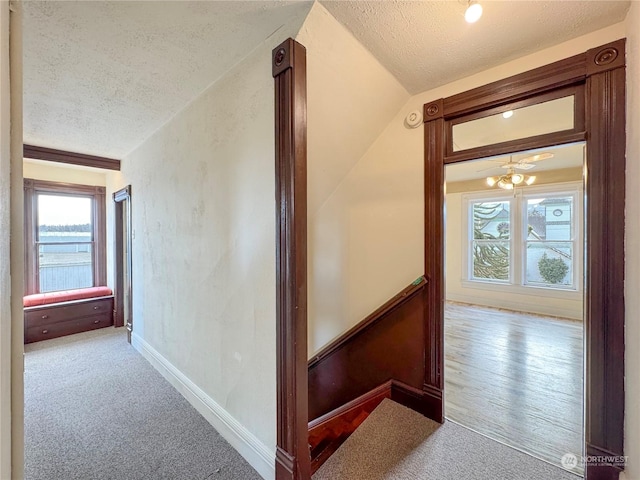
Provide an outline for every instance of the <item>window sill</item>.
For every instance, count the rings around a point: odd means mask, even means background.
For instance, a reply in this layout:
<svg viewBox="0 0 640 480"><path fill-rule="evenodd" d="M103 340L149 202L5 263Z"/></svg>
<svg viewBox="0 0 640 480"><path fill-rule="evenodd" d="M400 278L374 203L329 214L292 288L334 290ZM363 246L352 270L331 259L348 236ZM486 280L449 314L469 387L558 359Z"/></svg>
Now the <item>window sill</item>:
<svg viewBox="0 0 640 480"><path fill-rule="evenodd" d="M567 289L557 289L534 286L528 286L508 284L493 282L489 282L462 280L461 283L464 288L492 291L498 291L506 293L563 299L568 300L573 300L577 301L582 300L583 295L581 290Z"/></svg>

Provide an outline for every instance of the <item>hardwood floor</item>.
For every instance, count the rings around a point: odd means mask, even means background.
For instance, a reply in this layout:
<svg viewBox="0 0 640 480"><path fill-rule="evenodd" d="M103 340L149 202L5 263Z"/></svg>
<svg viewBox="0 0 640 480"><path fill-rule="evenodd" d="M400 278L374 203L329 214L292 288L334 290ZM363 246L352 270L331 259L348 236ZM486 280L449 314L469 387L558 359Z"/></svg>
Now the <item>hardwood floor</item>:
<svg viewBox="0 0 640 480"><path fill-rule="evenodd" d="M583 445L583 324L577 321L554 318L471 305L447 302L445 313L445 415L448 419L558 466L564 453L572 453L581 458ZM578 466L573 472L582 475L582 468Z"/></svg>

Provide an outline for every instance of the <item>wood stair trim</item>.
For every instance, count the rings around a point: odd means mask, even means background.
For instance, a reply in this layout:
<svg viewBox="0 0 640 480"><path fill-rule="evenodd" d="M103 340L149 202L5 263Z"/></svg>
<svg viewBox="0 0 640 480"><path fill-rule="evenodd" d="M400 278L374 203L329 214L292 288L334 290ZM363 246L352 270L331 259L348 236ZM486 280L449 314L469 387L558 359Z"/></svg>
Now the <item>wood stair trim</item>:
<svg viewBox="0 0 640 480"><path fill-rule="evenodd" d="M366 419L385 398L390 399L420 413L424 414L421 400L426 393L396 380L389 380L368 392L338 408L314 420L309 423L309 446L311 458L311 470L313 475L324 463Z"/></svg>
<svg viewBox="0 0 640 480"><path fill-rule="evenodd" d="M310 432L316 429L324 428L335 419L341 416L348 414L354 410L359 408L364 404L371 400L381 396L384 398L391 398L391 390L393 381L389 380L374 389L338 408L320 417L309 422L309 428Z"/></svg>
<svg viewBox="0 0 640 480"><path fill-rule="evenodd" d="M421 276L395 296L353 327L327 345L310 359L308 363L309 370L314 368L325 359L352 339L385 317L388 313L401 306L409 300L426 286L427 282L425 277Z"/></svg>
<svg viewBox="0 0 640 480"><path fill-rule="evenodd" d="M375 408L386 398L391 398L392 381L388 381L373 390L321 417L309 422L309 443L311 458L311 466L312 474L331 456L362 423Z"/></svg>
<svg viewBox="0 0 640 480"><path fill-rule="evenodd" d="M327 346L308 363L308 377L309 406L307 421L313 421L347 404L391 380L395 380L421 390L425 383L424 360L425 317L427 313L427 283L424 277L420 277L353 328Z"/></svg>

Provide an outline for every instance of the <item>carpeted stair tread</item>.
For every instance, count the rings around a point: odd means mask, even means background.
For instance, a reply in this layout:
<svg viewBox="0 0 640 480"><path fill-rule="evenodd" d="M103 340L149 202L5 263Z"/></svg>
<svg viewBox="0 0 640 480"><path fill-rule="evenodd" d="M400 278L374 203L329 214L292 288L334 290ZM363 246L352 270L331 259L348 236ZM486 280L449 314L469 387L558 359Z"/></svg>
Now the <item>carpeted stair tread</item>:
<svg viewBox="0 0 640 480"><path fill-rule="evenodd" d="M499 443L451 422L441 425L413 411L386 398L314 475L314 480L483 480L579 480L580 477Z"/></svg>

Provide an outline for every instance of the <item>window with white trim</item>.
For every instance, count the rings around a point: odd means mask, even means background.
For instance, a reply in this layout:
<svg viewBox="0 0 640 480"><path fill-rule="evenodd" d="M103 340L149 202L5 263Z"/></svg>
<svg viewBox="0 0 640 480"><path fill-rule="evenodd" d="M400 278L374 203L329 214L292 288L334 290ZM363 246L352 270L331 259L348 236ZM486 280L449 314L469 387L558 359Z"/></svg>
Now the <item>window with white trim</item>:
<svg viewBox="0 0 640 480"><path fill-rule="evenodd" d="M490 284L574 291L581 290L580 269L582 254L581 237L581 183L573 183L554 186L520 189L515 192L493 192L465 195L464 220L468 237L465 243L464 261L465 277L468 282Z"/></svg>

